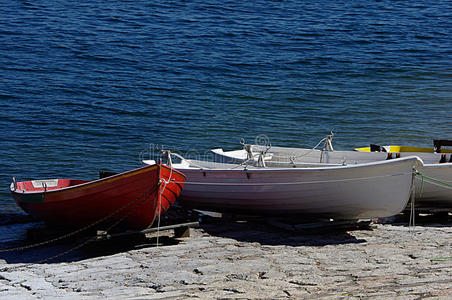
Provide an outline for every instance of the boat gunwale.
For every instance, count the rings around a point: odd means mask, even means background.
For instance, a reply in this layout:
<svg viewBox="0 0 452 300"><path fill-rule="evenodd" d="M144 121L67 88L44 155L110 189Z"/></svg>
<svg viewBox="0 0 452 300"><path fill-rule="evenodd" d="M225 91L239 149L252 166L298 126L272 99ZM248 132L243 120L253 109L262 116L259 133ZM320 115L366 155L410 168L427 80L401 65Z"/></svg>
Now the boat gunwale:
<svg viewBox="0 0 452 300"><path fill-rule="evenodd" d="M82 189L89 188L113 182L120 179L140 174L145 172L149 169L157 168L159 167L158 163L153 165L148 165L138 168L121 173L112 175L104 178L101 178L75 185L51 190L47 190L29 191L20 189L14 189L14 182L10 184L10 189L11 193L16 194L22 195L27 194L39 194L43 193L48 194L53 194L70 190L72 191ZM181 175L185 178L185 175L179 171L175 169L165 165L161 165L161 167L166 168ZM23 182L30 182L34 180L29 180L27 181L20 181ZM64 179L62 178L57 178L57 180ZM47 180L46 178L41 180Z"/></svg>
<svg viewBox="0 0 452 300"><path fill-rule="evenodd" d="M341 166L309 167L266 167L268 168L261 167L253 168L249 169L245 168L226 169L222 168L215 169L209 168L190 168L178 167L177 164L173 165L173 168L179 171L184 172L199 171L213 173L222 172L226 172L231 173L241 171L239 172L258 173L264 171L267 173L292 172L309 171L325 171L340 170L351 169L364 168L383 165L392 164L396 162L412 161L416 161L415 165L420 166L424 166L422 159L417 156L408 156L401 158L397 158L389 160L378 161L356 164L345 165ZM239 166L239 164L229 164L232 166ZM190 163L190 159L186 161Z"/></svg>

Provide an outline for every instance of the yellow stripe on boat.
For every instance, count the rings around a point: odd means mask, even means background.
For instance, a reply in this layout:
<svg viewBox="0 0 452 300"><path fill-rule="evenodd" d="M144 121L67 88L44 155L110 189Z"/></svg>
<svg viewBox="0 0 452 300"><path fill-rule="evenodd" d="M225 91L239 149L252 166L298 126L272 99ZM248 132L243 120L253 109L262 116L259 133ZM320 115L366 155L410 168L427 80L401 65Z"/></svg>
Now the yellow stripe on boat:
<svg viewBox="0 0 452 300"><path fill-rule="evenodd" d="M383 146L384 148L389 147L389 152L393 153L406 152L428 153L432 153L434 152L433 148L422 147L402 146L392 145L390 146ZM371 152L369 147L363 147L361 148L357 148L353 149L356 151L363 152ZM452 149L441 149L441 153L452 153Z"/></svg>

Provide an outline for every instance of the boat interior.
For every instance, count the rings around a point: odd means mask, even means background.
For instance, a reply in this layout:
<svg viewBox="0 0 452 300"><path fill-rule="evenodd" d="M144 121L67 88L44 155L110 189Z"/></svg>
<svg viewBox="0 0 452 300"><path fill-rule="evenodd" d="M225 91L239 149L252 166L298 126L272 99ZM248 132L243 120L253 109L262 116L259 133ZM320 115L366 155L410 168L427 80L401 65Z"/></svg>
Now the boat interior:
<svg viewBox="0 0 452 300"><path fill-rule="evenodd" d="M56 190L85 183L89 181L84 180L64 179L48 179L44 180L37 180L17 182L13 181L12 186L13 190L17 191L30 192L38 192Z"/></svg>

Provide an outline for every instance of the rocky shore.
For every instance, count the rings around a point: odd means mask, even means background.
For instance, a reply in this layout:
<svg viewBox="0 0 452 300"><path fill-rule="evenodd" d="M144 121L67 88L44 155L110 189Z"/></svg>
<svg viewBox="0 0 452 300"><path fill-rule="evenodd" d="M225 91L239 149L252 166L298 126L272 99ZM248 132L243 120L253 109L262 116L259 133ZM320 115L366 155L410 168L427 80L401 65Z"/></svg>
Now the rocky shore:
<svg viewBox="0 0 452 300"><path fill-rule="evenodd" d="M191 230L191 237L176 239L159 235L160 246L155 246L156 236L148 236L147 240L119 246L113 240L111 245L93 244L80 249L61 261L37 264L30 264L40 258L63 251L67 245L59 245L0 258L0 298L34 299L45 298L94 299L98 298L121 299L185 299L189 298L212 299L239 299L360 298L365 297L416 299L421 298L452 299L452 223L450 217L441 224L428 220L424 222L420 219L414 228L407 227L407 222L373 223L363 228L346 228L342 226L325 230L298 228L292 224L276 225L263 219L218 218L201 223L200 227Z"/></svg>

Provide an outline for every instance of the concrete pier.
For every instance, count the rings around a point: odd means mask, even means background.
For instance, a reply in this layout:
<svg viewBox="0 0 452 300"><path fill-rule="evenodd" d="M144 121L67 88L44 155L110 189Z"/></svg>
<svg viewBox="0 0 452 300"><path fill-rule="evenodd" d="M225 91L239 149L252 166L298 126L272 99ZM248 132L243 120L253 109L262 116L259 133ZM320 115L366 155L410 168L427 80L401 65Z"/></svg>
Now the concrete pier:
<svg viewBox="0 0 452 300"><path fill-rule="evenodd" d="M366 297L411 299L426 298L452 299L452 223L440 224L429 222L410 228L405 223L373 224L366 228L341 228L322 230L297 231L280 229L258 219L250 220L227 219L223 218L204 223L198 228L192 228L190 238L159 238L163 245L154 246L155 236L148 239L153 243L128 246L122 249L107 250L91 245L86 249L60 262L40 264L30 264L30 257L0 260L0 298L47 299L66 297L72 299L94 299L99 298L126 299L244 299L357 298ZM53 252L63 251L65 245L59 245L60 249Z"/></svg>

